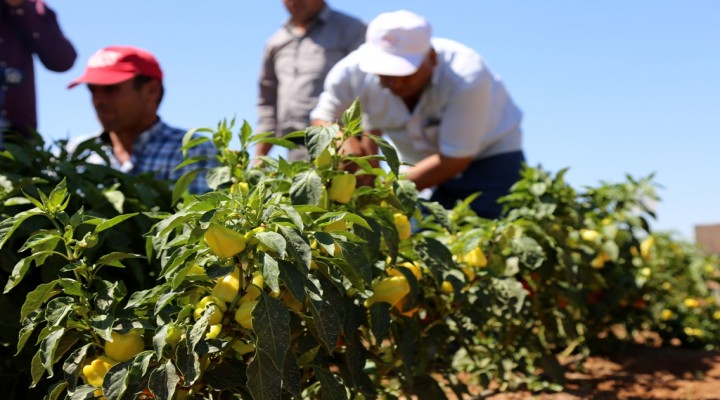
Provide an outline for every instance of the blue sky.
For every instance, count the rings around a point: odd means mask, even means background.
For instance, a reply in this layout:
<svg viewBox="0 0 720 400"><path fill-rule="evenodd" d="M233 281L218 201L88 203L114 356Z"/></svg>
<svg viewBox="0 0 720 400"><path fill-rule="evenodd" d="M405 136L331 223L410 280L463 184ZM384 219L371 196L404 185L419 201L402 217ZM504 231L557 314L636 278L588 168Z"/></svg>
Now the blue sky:
<svg viewBox="0 0 720 400"><path fill-rule="evenodd" d="M529 164L555 172L568 166L568 181L578 188L625 180L626 174L639 178L654 173L660 195L654 229L675 231L682 239L694 240L694 224L720 224L720 126L720 0L547 0L384 0L355 1L337 0L329 4L368 21L381 12L405 8L430 18L436 36L455 39L480 51L493 71L501 76L524 115L525 149ZM223 118L245 119L254 127L256 116L257 79L263 43L287 16L280 0L249 1L223 0L196 2L157 0L46 0L57 13L62 27L80 54L75 66L67 73L53 73L37 68L39 129L48 141L92 133L99 129L86 88L65 89L66 85L83 71L87 58L96 50L110 44L128 44L148 49L156 55L164 69L166 94L159 114L170 124L181 127L213 127Z"/></svg>

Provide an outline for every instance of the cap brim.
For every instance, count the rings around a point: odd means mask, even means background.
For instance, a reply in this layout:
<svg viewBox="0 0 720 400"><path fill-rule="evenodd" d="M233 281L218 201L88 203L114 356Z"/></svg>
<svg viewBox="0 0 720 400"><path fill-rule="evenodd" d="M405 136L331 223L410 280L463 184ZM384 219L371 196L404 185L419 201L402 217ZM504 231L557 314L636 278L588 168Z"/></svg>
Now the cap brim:
<svg viewBox="0 0 720 400"><path fill-rule="evenodd" d="M84 74L70 83L67 88L69 89L83 83L99 85L114 85L128 80L133 78L137 75L135 72L115 71L91 70L84 73Z"/></svg>
<svg viewBox="0 0 720 400"><path fill-rule="evenodd" d="M390 76L408 76L415 73L427 54L405 55L401 56L390 53L376 46L366 43L359 47L361 56L359 67L361 71L372 74Z"/></svg>

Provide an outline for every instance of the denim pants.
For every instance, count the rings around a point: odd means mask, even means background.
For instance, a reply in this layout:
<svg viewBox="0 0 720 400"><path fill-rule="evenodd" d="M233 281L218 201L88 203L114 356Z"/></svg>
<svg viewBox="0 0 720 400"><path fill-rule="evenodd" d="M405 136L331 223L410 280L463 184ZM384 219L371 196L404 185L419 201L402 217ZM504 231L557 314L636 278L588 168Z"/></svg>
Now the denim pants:
<svg viewBox="0 0 720 400"><path fill-rule="evenodd" d="M471 208L481 217L491 219L499 218L503 207L497 203L498 198L508 194L510 187L520 179L520 174L525 159L522 151L504 153L473 161L463 173L457 177L438 186L429 200L438 202L447 209L453 208L458 200L462 200L477 192L482 193L471 204Z"/></svg>

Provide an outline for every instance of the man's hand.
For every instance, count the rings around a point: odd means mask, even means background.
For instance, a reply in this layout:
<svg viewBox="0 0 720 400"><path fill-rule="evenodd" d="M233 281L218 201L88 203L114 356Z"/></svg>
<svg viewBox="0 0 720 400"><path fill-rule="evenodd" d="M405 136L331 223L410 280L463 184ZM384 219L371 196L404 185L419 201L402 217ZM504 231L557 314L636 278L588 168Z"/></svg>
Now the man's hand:
<svg viewBox="0 0 720 400"><path fill-rule="evenodd" d="M26 0L4 0L5 4L10 7L18 7L22 5L25 1Z"/></svg>

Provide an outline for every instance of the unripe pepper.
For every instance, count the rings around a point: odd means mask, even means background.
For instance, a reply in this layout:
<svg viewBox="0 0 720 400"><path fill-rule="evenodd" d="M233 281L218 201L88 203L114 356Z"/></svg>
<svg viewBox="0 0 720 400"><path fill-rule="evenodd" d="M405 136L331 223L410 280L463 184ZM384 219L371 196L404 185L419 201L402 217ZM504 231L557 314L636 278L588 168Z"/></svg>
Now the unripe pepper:
<svg viewBox="0 0 720 400"><path fill-rule="evenodd" d="M105 356L100 356L83 366L82 371L83 376L86 383L96 387L102 387L104 377L110 368L118 362Z"/></svg>
<svg viewBox="0 0 720 400"><path fill-rule="evenodd" d="M399 213L394 213L393 215L394 221L398 234L400 240L404 240L410 238L412 231L410 223L408 218L405 214Z"/></svg>
<svg viewBox="0 0 720 400"><path fill-rule="evenodd" d="M246 329L252 329L252 311L259 301L247 301L249 302L240 303L235 315L235 321L239 324Z"/></svg>
<svg viewBox="0 0 720 400"><path fill-rule="evenodd" d="M227 310L226 303L221 300L213 296L205 296L196 304L193 315L196 320L200 319L204 313L207 307L214 305L215 307L209 319L208 324L213 325L218 324L222 322L224 312Z"/></svg>
<svg viewBox="0 0 720 400"><path fill-rule="evenodd" d="M246 239L244 235L226 227L218 224L211 224L204 235L204 239L207 244L215 255L219 257L226 258L232 257L244 250L246 246Z"/></svg>
<svg viewBox="0 0 720 400"><path fill-rule="evenodd" d="M221 300L228 303L232 302L239 291L240 285L240 269L236 266L232 272L220 278L212 289L211 295L216 297Z"/></svg>
<svg viewBox="0 0 720 400"><path fill-rule="evenodd" d="M105 354L112 359L121 362L127 361L131 359L140 352L144 350L145 345L141 334L137 331L133 330L123 334L116 332L111 332L112 340L105 343Z"/></svg>
<svg viewBox="0 0 720 400"><path fill-rule="evenodd" d="M356 186L356 175L351 174L334 175L331 180L331 184L328 190L328 199L344 204L348 203L351 199Z"/></svg>
<svg viewBox="0 0 720 400"><path fill-rule="evenodd" d="M332 156L326 147L318 156L314 161L314 163L317 169L322 170L330 168L332 165L333 159L332 161Z"/></svg>
<svg viewBox="0 0 720 400"><path fill-rule="evenodd" d="M365 305L368 307L377 302L385 302L393 306L397 304L402 298L410 292L410 286L407 280L404 276L390 276L392 277L385 278L373 284L373 295L365 301Z"/></svg>

